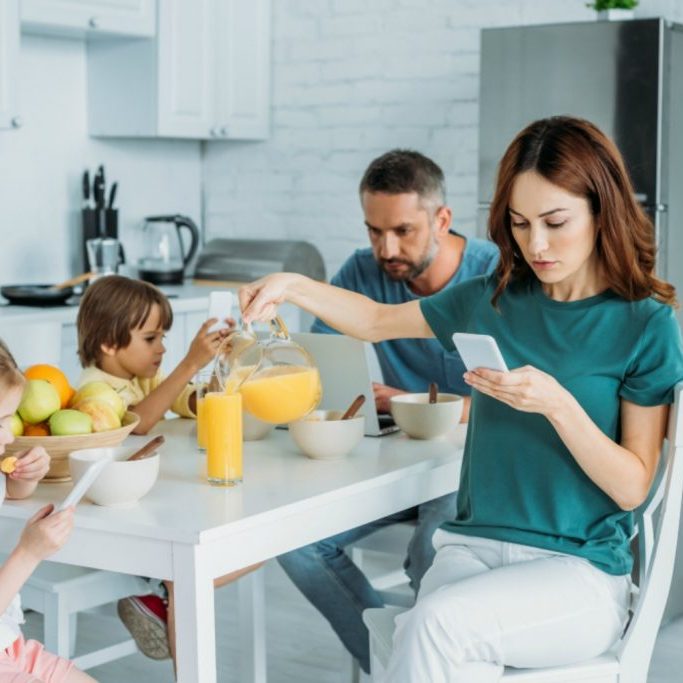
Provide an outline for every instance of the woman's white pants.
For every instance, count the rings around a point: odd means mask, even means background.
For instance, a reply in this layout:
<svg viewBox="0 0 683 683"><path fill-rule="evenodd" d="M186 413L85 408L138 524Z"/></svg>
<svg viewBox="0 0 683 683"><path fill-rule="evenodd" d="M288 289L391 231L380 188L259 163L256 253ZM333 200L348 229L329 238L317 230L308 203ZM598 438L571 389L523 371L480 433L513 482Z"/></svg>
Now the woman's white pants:
<svg viewBox="0 0 683 683"><path fill-rule="evenodd" d="M433 538L437 553L433 564L423 579L415 607L397 618L393 652L386 674L386 683L492 683L500 679L505 665L522 668L555 666L589 659L606 651L618 640L625 626L630 600L631 577L609 575L581 558L525 546L446 532L438 529Z"/></svg>

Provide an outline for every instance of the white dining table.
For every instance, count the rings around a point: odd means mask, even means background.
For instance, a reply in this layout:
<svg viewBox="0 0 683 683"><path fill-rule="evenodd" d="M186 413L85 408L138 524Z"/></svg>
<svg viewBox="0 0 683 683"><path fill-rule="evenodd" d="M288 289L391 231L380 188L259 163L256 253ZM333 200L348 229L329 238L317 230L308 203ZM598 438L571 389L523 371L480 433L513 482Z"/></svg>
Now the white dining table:
<svg viewBox="0 0 683 683"><path fill-rule="evenodd" d="M73 533L64 547L50 559L58 562L175 581L177 673L180 683L216 683L216 652L213 578L268 559L301 546L454 491L457 487L466 427L460 425L444 438L427 441L411 440L401 433L379 438L365 437L346 458L334 461L310 460L299 452L286 430L274 430L266 440L244 443L244 482L232 488L211 487L206 480L205 456L196 448L194 421L177 419L161 422L152 433L165 435L159 477L153 489L135 506L127 508L100 507L85 500L78 505ZM29 500L5 502L0 508L0 550L11 550L28 518L45 503L62 501L72 485L43 483ZM132 446L150 437L129 437Z"/></svg>

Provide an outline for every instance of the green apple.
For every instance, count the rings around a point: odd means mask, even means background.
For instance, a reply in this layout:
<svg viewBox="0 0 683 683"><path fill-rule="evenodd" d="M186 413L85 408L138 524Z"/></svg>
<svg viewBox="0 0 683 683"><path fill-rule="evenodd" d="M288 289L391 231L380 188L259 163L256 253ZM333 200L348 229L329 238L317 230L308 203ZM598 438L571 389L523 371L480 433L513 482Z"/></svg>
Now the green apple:
<svg viewBox="0 0 683 683"><path fill-rule="evenodd" d="M23 421L30 424L36 424L45 420L53 413L60 409L61 403L59 395L56 389L48 382L44 380L27 380L22 398L18 410L18 412Z"/></svg>
<svg viewBox="0 0 683 683"><path fill-rule="evenodd" d="M23 422L20 417L16 412L11 418L11 423L10 425L12 434L16 437L22 435L24 430L24 426Z"/></svg>
<svg viewBox="0 0 683 683"><path fill-rule="evenodd" d="M90 416L80 411L71 409L63 409L52 414L49 420L50 433L54 436L65 436L86 434L90 434L93 430L92 420Z"/></svg>

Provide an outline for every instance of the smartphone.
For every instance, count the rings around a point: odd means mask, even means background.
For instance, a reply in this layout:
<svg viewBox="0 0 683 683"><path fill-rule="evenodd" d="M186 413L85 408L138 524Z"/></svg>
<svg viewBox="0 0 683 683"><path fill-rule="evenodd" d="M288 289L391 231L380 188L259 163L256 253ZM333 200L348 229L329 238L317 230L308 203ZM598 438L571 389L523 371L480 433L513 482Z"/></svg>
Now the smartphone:
<svg viewBox="0 0 683 683"><path fill-rule="evenodd" d="M490 335L461 333L454 333L452 338L457 350L461 357L468 371L472 371L478 368L486 368L506 372L508 369L498 346L494 338Z"/></svg>
<svg viewBox="0 0 683 683"><path fill-rule="evenodd" d="M82 498L90 487L101 473L109 461L110 463L110 458L105 457L92 463L86 470L67 495L62 502L55 506L54 513L59 512L71 506L75 506Z"/></svg>
<svg viewBox="0 0 683 683"><path fill-rule="evenodd" d="M233 293L226 290L212 291L209 295L209 301L208 318L218 318L217 322L209 328L208 332L211 333L219 330L229 328L224 319L230 317L233 303Z"/></svg>

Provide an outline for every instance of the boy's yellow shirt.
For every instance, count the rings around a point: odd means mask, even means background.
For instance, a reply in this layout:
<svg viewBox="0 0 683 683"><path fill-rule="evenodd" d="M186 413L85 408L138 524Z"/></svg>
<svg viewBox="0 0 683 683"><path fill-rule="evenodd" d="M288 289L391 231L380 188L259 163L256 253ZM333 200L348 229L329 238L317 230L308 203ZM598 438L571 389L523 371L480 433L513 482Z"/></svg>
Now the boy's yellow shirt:
<svg viewBox="0 0 683 683"><path fill-rule="evenodd" d="M141 378L135 377L129 380L112 375L94 366L89 366L83 370L77 384L79 388L90 382L101 381L110 385L122 398L127 408L137 405L162 383L164 378L160 371L152 378ZM195 413L189 408L189 399L195 388L193 384L188 384L174 401L171 407L172 411L181 417L196 418Z"/></svg>

